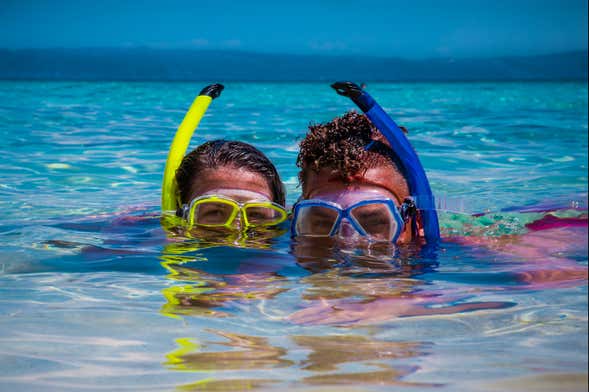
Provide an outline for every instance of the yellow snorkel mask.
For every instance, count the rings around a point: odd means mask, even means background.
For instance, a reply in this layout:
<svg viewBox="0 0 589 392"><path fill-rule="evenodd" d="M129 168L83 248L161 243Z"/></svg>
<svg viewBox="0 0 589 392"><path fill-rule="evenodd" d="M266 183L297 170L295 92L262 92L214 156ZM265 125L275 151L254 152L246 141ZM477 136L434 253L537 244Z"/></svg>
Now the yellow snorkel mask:
<svg viewBox="0 0 589 392"><path fill-rule="evenodd" d="M203 88L190 107L179 127L172 142L167 159L163 178L162 189L162 212L175 214L181 203L175 176L176 171L180 165L194 133L212 100L220 96L224 86L220 84L213 84Z"/></svg>
<svg viewBox="0 0 589 392"><path fill-rule="evenodd" d="M182 217L188 222L189 226L197 225L202 227L231 229L235 227L236 221L239 221L242 229L247 229L251 227L265 227L278 225L287 219L287 214L283 207L271 201L262 199L240 202L228 197L221 195L204 195L194 199L188 204L182 206Z"/></svg>

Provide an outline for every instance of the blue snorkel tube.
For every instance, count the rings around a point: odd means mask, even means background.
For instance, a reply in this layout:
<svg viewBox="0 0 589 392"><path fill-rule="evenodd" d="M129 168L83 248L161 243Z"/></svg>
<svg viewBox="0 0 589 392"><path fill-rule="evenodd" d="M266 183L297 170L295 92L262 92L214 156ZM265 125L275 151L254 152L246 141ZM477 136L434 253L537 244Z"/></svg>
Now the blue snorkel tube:
<svg viewBox="0 0 589 392"><path fill-rule="evenodd" d="M440 238L438 218L433 195L427 177L418 157L404 133L399 127L374 99L354 82L334 82L331 86L340 95L348 97L362 110L374 125L388 141L392 150L397 157L396 162L408 182L409 190L421 214L426 244L436 244Z"/></svg>

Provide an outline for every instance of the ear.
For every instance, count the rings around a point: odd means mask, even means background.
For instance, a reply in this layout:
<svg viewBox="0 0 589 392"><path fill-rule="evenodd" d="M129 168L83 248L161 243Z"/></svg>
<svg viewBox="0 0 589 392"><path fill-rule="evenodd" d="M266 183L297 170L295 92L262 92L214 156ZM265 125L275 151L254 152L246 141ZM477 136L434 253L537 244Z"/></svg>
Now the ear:
<svg viewBox="0 0 589 392"><path fill-rule="evenodd" d="M413 239L424 238L425 236L423 221L423 218L420 210L419 209L417 213L416 226L416 235L413 236Z"/></svg>
<svg viewBox="0 0 589 392"><path fill-rule="evenodd" d="M425 235L424 231L424 227L422 221L421 214L418 213L415 218L406 223L400 236L398 242L403 243L418 242L422 241Z"/></svg>

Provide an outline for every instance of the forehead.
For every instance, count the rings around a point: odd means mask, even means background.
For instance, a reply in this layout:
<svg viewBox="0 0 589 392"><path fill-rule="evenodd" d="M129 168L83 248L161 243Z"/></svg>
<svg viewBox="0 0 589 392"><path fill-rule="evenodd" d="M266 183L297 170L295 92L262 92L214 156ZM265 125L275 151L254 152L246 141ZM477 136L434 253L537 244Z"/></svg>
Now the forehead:
<svg viewBox="0 0 589 392"><path fill-rule="evenodd" d="M226 166L222 166L214 169L205 169L198 174L191 191L190 199L207 194L219 194L233 199L239 201L246 201L256 199L260 199L260 195L264 196L267 200L272 200L272 192L266 180L262 175L245 169Z"/></svg>
<svg viewBox="0 0 589 392"><path fill-rule="evenodd" d="M360 192L366 192L366 198L369 199L371 194L386 194L400 202L405 198L410 196L408 186L406 181L398 171L390 167L378 167L369 169L362 173L349 177L345 181L334 171L328 168L320 170L319 172L311 172L307 174L303 192L303 198L309 198L318 197L322 195L331 194L339 194L343 197L348 194Z"/></svg>

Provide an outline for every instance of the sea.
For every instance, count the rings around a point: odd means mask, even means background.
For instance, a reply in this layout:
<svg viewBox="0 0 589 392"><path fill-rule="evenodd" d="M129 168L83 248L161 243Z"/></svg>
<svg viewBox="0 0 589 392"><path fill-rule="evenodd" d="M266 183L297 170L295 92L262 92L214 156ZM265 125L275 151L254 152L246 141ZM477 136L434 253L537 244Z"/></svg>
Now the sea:
<svg viewBox="0 0 589 392"><path fill-rule="evenodd" d="M160 210L162 174L171 140L188 107L207 82L0 81L0 391L186 391L207 390L230 391L417 391L587 391L588 341L587 279L588 105L587 81L561 82L368 83L366 89L398 124L404 126L428 176L438 204L442 241L435 248L399 248L376 254L364 250L308 249L282 231L266 240L209 243L182 236L171 230ZM327 83L226 83L222 95L213 101L192 139L191 148L212 139L240 140L255 145L274 162L287 189L287 203L290 207L301 194L296 163L299 144L310 125L328 121L354 108L353 102L336 94Z"/></svg>

